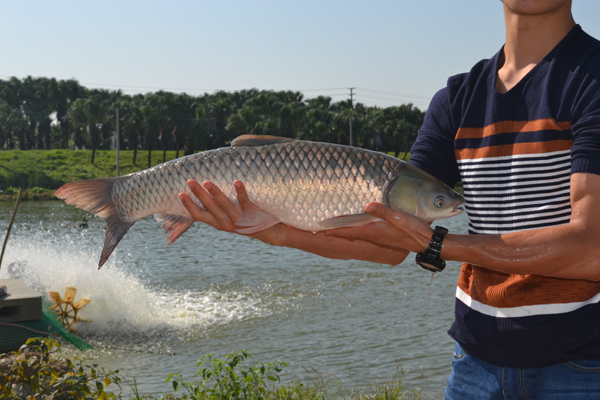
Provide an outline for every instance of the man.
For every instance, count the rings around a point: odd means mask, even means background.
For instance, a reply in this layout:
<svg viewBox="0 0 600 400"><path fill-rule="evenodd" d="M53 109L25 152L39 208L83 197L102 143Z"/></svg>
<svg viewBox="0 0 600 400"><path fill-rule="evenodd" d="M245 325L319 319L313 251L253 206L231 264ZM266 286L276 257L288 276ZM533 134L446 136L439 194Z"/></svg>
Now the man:
<svg viewBox="0 0 600 400"><path fill-rule="evenodd" d="M409 161L451 185L462 179L469 217L469 235L436 234L437 241L442 243L440 259L464 262L458 282L455 322L448 333L457 341L446 394L447 399L585 399L600 398L600 245L600 104L600 43L583 32L571 15L571 0L503 0L506 29L506 44L493 58L479 62L469 73L450 78L447 86L435 95ZM352 258L392 264L400 263L409 252L424 253L433 245L431 226L416 218L373 202L365 210L385 221L356 228L344 228L312 235L280 224L252 236L267 243L297 248L332 258ZM188 183L207 211L200 210L185 194L179 195L192 216L221 230L232 231L242 210L253 207L240 181L234 184L242 207L235 207L213 184Z"/></svg>

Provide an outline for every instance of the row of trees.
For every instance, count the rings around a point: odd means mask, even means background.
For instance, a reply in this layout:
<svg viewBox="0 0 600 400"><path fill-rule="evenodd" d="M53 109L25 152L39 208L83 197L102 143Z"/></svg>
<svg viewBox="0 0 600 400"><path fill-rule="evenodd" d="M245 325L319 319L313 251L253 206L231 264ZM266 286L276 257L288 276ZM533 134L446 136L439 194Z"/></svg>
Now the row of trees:
<svg viewBox="0 0 600 400"><path fill-rule="evenodd" d="M21 80L14 77L8 80L0 80L0 149L15 149L92 148L92 163L96 149L106 149L111 147L115 137L117 108L121 135L121 148L134 150L134 164L138 149L148 150L148 164L152 150L183 150L184 154L228 145L232 139L242 134L261 134L348 144L350 139L350 118L352 121L353 145L361 147L395 152L408 151L424 118L424 113L410 104L385 108L369 107L348 100L334 103L330 97L304 98L300 92L286 91L264 91L253 89L234 92L219 92L197 96L161 91L145 94L127 95L119 91L85 88L75 80L62 80L28 77Z"/></svg>

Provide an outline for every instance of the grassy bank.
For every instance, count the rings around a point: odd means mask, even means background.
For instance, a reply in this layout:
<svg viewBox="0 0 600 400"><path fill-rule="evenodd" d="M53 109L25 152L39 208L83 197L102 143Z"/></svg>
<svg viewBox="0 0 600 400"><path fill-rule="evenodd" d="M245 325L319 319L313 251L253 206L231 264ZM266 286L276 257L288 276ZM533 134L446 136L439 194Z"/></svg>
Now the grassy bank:
<svg viewBox="0 0 600 400"><path fill-rule="evenodd" d="M92 150L31 150L27 151L11 150L9 151L0 151L0 199L11 200L15 197L19 187L24 187L23 200L42 200L53 198L53 191L57 189L64 184L72 181L112 176L116 176L116 151L97 150L93 165L91 161ZM147 151L139 151L135 165L133 161L133 151L120 151L120 171L121 175L142 170L148 167L147 162ZM163 151L152 151L152 165L157 165L163 162ZM168 162L176 157L176 151L167 151L166 158Z"/></svg>
<svg viewBox="0 0 600 400"><path fill-rule="evenodd" d="M15 199L19 187L23 187L22 200L49 200L54 199L54 191L66 183L79 180L116 176L116 150L97 150L94 163L91 163L92 150L65 150L57 149L55 150L4 150L0 151L0 201L11 201ZM147 151L138 151L136 163L133 162L133 150L120 151L120 174L124 175L148 168ZM163 152L159 150L152 151L151 166L163 163ZM176 151L166 151L166 162L176 158ZM404 153L398 156L403 159ZM179 156L184 156L180 151ZM409 154L406 159L410 158Z"/></svg>
<svg viewBox="0 0 600 400"><path fill-rule="evenodd" d="M279 375L288 364L280 360L272 363L256 362L245 350L226 355L222 358L215 358L212 354L202 357L198 363L199 371L195 379L189 380L176 373L167 375L166 381L172 384L173 392L155 396L140 394L133 379L127 379L115 371L108 371L98 365L88 366L80 359L70 360L62 355L60 342L53 339L32 338L18 351L0 356L0 398L12 399L23 398L107 400L115 399L178 400L371 400L424 399L423 391L418 388L407 389L402 385L401 376L382 382L376 382L366 387L344 388L341 382L320 377L309 383L293 381L283 384Z"/></svg>

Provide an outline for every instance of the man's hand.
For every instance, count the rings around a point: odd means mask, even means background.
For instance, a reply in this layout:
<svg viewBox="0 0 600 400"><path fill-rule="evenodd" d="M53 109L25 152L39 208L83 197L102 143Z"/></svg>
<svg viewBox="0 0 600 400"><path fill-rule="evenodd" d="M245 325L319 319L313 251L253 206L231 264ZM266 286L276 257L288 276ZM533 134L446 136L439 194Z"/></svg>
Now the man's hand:
<svg viewBox="0 0 600 400"><path fill-rule="evenodd" d="M346 238L355 240L360 239L370 241L379 245L393 248L404 249L417 253L425 251L431 239L433 232L429 225L419 218L401 211L395 211L380 203L372 202L366 206L365 211L370 214L385 221L373 223L358 227L346 228L339 228L325 231L326 235Z"/></svg>

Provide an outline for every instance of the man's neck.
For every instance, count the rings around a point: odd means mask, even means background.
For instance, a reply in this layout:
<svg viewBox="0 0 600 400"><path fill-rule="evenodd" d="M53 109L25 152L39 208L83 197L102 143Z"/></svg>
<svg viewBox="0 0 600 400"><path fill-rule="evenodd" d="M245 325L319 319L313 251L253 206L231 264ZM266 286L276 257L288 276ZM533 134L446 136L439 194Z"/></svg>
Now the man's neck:
<svg viewBox="0 0 600 400"><path fill-rule="evenodd" d="M542 13L532 14L520 13L510 9L505 3L504 7L506 30L506 42L504 47L503 62L499 67L496 89L500 92L506 92L512 88L564 38L575 25L570 8L562 8Z"/></svg>

